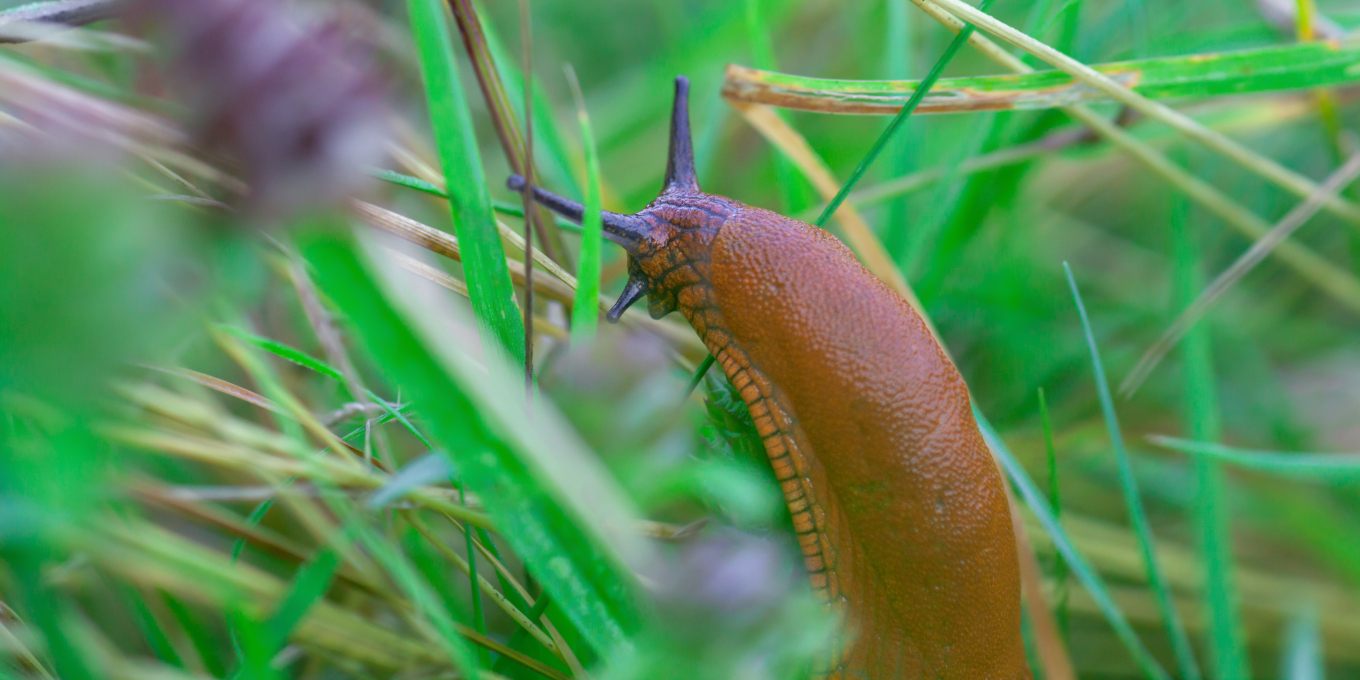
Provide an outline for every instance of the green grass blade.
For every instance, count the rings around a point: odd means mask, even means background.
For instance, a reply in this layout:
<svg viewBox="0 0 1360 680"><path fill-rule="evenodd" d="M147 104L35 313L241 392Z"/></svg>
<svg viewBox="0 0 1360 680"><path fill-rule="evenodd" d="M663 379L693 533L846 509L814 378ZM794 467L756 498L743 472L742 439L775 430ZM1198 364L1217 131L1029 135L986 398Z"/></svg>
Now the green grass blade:
<svg viewBox="0 0 1360 680"><path fill-rule="evenodd" d="M339 558L334 550L324 548L319 550L297 570L290 586L273 614L265 626L263 643L271 657L284 646L291 634L315 603L324 598L339 566Z"/></svg>
<svg viewBox="0 0 1360 680"><path fill-rule="evenodd" d="M118 592L131 612L133 620L157 658L167 664L182 668L183 662L174 648L164 630L139 592L132 588L124 585L117 588Z"/></svg>
<svg viewBox="0 0 1360 680"><path fill-rule="evenodd" d="M217 328L263 350L321 374L337 380L343 379L339 371L322 361L290 346L248 332L238 327L224 324L218 324Z"/></svg>
<svg viewBox="0 0 1360 680"><path fill-rule="evenodd" d="M255 335L237 327L220 323L217 328L268 352L321 374L343 382L343 378L338 370L326 363L302 351L279 342ZM403 412L409 406L394 407L371 390L366 390L368 397L388 413L373 424L381 424L396 419L419 441L428 449L434 449L431 444L406 416ZM365 428L360 428L342 438L348 440L363 432Z"/></svg>
<svg viewBox="0 0 1360 680"><path fill-rule="evenodd" d="M571 318L571 336L574 343L586 342L595 335L599 320L599 297L603 239L602 230L599 158L593 130L575 72L568 70L580 128L581 142L586 168L587 185L585 194L580 251L577 273L577 284Z"/></svg>
<svg viewBox="0 0 1360 680"><path fill-rule="evenodd" d="M912 26L917 13L908 0L889 0L886 4L885 75L891 79L903 80L911 78L914 73ZM902 252L912 233L913 216L909 211L909 201L903 194L893 198L887 207L886 217L880 233L885 249L892 254ZM911 139L919 135L921 129L914 124L892 144L885 178L889 181L907 176L919 165L921 153L918 146ZM855 195L849 198L854 203Z"/></svg>
<svg viewBox="0 0 1360 680"><path fill-rule="evenodd" d="M894 115L923 88L929 90L917 108L921 114L985 110L1044 109L1105 100L1105 95L1076 82L1062 71L1047 70L1026 74L941 79L932 86L925 80L882 81L814 78L752 69L736 69L724 85L725 96L736 100L825 113ZM1273 92L1341 85L1360 80L1360 45L1311 42L1230 52L1166 57L1092 65L1094 69L1150 99L1202 99L1250 93Z"/></svg>
<svg viewBox="0 0 1360 680"><path fill-rule="evenodd" d="M594 460L586 455L548 406L535 404L533 427L524 425L523 394L504 363L489 354L480 366L449 344L448 329L434 325L456 318L456 309L439 310L449 316L441 321L433 308L413 309L412 291L423 282L405 279L384 283L386 289L401 285L401 294L383 295L350 245L319 236L302 248L324 290L344 309L374 359L422 408L422 413L438 443L451 452L460 475L480 495L500 532L595 649L614 650L641 624L632 577L624 565L626 556L638 560L649 551L633 534L603 533L611 527L628 526L631 514ZM597 518L603 513L610 517L608 528ZM593 504L587 506L581 498L588 493ZM396 275L379 268L380 276ZM550 447L539 436L554 440Z"/></svg>
<svg viewBox="0 0 1360 680"><path fill-rule="evenodd" d="M898 130L919 105L951 61L976 29L969 23L956 35L927 76L920 84L883 132L873 146L814 223L821 227L833 215L869 168L881 153ZM995 0L982 0L979 9L985 11Z"/></svg>
<svg viewBox="0 0 1360 680"><path fill-rule="evenodd" d="M386 169L373 169L369 174L376 179L438 197L448 199L448 193L437 186L421 179ZM494 211L503 214L523 218L522 206L507 202L499 201L492 201L492 207ZM572 232L581 232L581 227L558 217L554 217L556 224L559 229Z"/></svg>
<svg viewBox="0 0 1360 680"><path fill-rule="evenodd" d="M442 198L448 199L448 192L434 184L418 178L388 169L374 168L368 173L373 177L379 180Z"/></svg>
<svg viewBox="0 0 1360 680"><path fill-rule="evenodd" d="M512 282L493 214L476 137L455 62L448 16L441 0L408 0L408 11L421 67L434 134L449 193L454 230L460 244L469 294L485 348L500 347L514 361L522 363L525 355L523 322L515 301Z"/></svg>
<svg viewBox="0 0 1360 680"><path fill-rule="evenodd" d="M1056 451L1051 423L1044 390L1039 387L1038 394L1039 410L1048 468L1048 499L1055 521L1061 522L1062 507ZM1069 638L1069 590L1067 586L1068 564L1059 556L1055 562L1053 578L1056 584L1053 604L1057 626L1064 642Z"/></svg>
<svg viewBox="0 0 1360 680"><path fill-rule="evenodd" d="M360 542L386 571L393 581L412 603L421 619L433 628L437 636L434 642L439 645L448 658L473 680L480 676L479 653L459 635L457 624L439 597L406 557L383 537L368 527L360 524L355 527Z"/></svg>
<svg viewBox="0 0 1360 680"><path fill-rule="evenodd" d="M1121 485L1131 522L1139 542L1146 571L1175 653L1182 677L1197 680L1201 677L1184 625L1177 610L1168 584L1157 560L1155 543L1128 456L1090 322L1070 267L1065 261L1064 268L1078 310L1091 359L1100 405L1115 456Z"/></svg>
<svg viewBox="0 0 1360 680"><path fill-rule="evenodd" d="M227 666L220 653L216 636L210 632L200 619L197 613L187 606L178 598L162 591L161 596L167 608L183 630L201 660L206 671L215 678L225 676Z"/></svg>
<svg viewBox="0 0 1360 680"><path fill-rule="evenodd" d="M745 27L753 66L764 69L776 69L777 63L769 27L765 20L765 15L761 7L761 0L744 0ZM797 170L792 162L782 154L776 153L773 158L777 183L783 208L787 214L794 214L804 209L812 203L811 187ZM778 115L787 119L788 113L779 110Z"/></svg>
<svg viewBox="0 0 1360 680"><path fill-rule="evenodd" d="M1089 593L1113 630L1145 675L1152 680L1172 680L1133 629L1097 573L1075 548L1042 493L983 414L973 405L973 413L981 432L1022 498L1035 514L1053 541L1056 549L1071 569L1072 573Z"/></svg>
<svg viewBox="0 0 1360 680"><path fill-rule="evenodd" d="M1353 482L1360 474L1360 453L1316 453L1242 449L1209 442L1194 441L1152 434L1148 439L1157 445L1197 456L1220 461L1248 469L1294 477L1313 478L1336 483Z"/></svg>
<svg viewBox="0 0 1360 680"><path fill-rule="evenodd" d="M575 177L571 171L563 135L552 102L542 88L542 79L536 77L532 84L534 136L534 154L536 183L568 190L573 193L579 190ZM505 99L514 115L516 125L522 134L524 117L523 98L524 87L520 61L516 55L506 53L499 34L485 12L479 12L478 17L484 35L489 55L502 82L504 92L515 94Z"/></svg>
<svg viewBox="0 0 1360 680"><path fill-rule="evenodd" d="M1204 608L1209 614L1209 655L1214 677L1223 680L1251 677L1245 636L1238 611L1229 517L1224 496L1222 472L1217 461L1198 456L1195 460L1196 496L1193 512L1202 562L1201 596ZM1191 434L1196 441L1215 442L1220 438L1221 427L1210 340L1210 323L1200 323L1190 330L1183 341L1185 376L1184 406ZM1188 205L1178 198L1172 205L1171 226L1176 274L1175 283L1179 308L1183 309L1194 302L1203 285L1199 267L1199 251L1188 220Z"/></svg>

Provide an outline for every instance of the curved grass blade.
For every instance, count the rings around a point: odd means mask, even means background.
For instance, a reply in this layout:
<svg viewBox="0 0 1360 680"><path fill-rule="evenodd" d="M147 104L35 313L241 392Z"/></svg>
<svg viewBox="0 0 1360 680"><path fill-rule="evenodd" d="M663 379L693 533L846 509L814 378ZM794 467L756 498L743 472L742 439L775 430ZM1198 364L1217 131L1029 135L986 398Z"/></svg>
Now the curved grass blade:
<svg viewBox="0 0 1360 680"><path fill-rule="evenodd" d="M1236 448L1210 442L1195 441L1159 435L1150 435L1147 440L1162 447L1231 464L1243 468L1301 478L1311 478L1336 483L1354 482L1360 475L1360 453L1298 453Z"/></svg>
<svg viewBox="0 0 1360 680"><path fill-rule="evenodd" d="M339 556L333 549L322 548L297 570L290 586L273 615L265 626L265 639L263 643L270 658L283 648L292 632L316 602L324 597L339 567Z"/></svg>
<svg viewBox="0 0 1360 680"><path fill-rule="evenodd" d="M593 131L579 83L574 70L568 65L566 73L573 95L580 127L581 141L585 163L587 184L584 203L585 209L582 218L582 238L577 273L577 284L571 316L572 342L586 342L596 333L599 316L598 300L599 296L602 252L602 228L599 160Z"/></svg>
<svg viewBox="0 0 1360 680"><path fill-rule="evenodd" d="M1208 652L1213 676L1220 679L1251 677L1245 635L1239 614L1230 520L1224 496L1222 472L1217 462L1198 457L1195 461L1196 495L1192 514L1198 535L1202 561L1201 601L1209 616ZM1216 442L1221 435L1218 395L1214 374L1209 324L1204 323L1191 330L1185 337L1182 348L1184 360L1184 408L1190 432L1197 441ZM1180 306L1188 306L1202 286L1198 249L1188 216L1188 204L1180 198L1173 201L1170 218L1176 274L1174 283Z"/></svg>
<svg viewBox="0 0 1360 680"><path fill-rule="evenodd" d="M942 79L930 86L927 80L860 80L815 78L729 65L723 87L723 96L734 100L818 113L873 115L892 115L900 111L923 87L928 90L916 110L921 113L950 113L995 110L1035 110L1106 101L1109 97L1059 70L1045 70L1022 75L1000 75ZM1202 99L1251 93L1277 92L1351 83L1360 80L1360 45L1311 42L1223 53L1186 55L1092 65L1094 70L1148 99Z"/></svg>
<svg viewBox="0 0 1360 680"><path fill-rule="evenodd" d="M234 326L219 324L218 329L275 355L334 379L343 381L342 375L338 370L322 361L302 351L279 342L250 333ZM403 413L409 406L395 407L371 390L365 390L367 396L386 411L386 415L373 423L380 424L396 419L418 440L429 450L434 448L426 438ZM363 427L341 439L348 440L362 432Z"/></svg>
<svg viewBox="0 0 1360 680"><path fill-rule="evenodd" d="M460 244L469 293L484 346L501 348L513 361L522 364L525 355L523 323L514 300L512 282L492 211L484 172L468 106L464 98L453 51L451 33L443 3L438 0L408 0L407 5L424 81L435 139L449 192L454 230Z"/></svg>
<svg viewBox="0 0 1360 680"><path fill-rule="evenodd" d="M1183 193L1222 219L1230 226L1253 240L1259 239L1270 230L1269 224L1222 192L1168 159L1165 155L1087 107L1078 105L1062 108L1064 112L1122 150L1177 191ZM1302 245L1287 241L1276 248L1274 254L1301 277L1308 280L1344 305L1360 311L1360 281L1347 271ZM1020 74L1032 73L1033 69L986 37L975 32L969 43L990 59L1008 69ZM961 30L964 25L959 19L941 9L934 0L910 0L950 30ZM1176 129L1184 134L1188 130L1197 133L1196 139L1220 139L1221 134L1172 112L1172 118L1182 123ZM1272 171L1273 161L1263 159L1251 160L1257 156L1248 151L1250 157L1241 161L1244 166L1250 163L1256 172ZM1348 204L1328 203L1328 208L1344 215ZM1236 143L1220 141L1212 143L1230 147ZM1142 99L1148 106L1160 106ZM1355 213L1360 220L1360 207ZM1316 189L1310 180L1307 185Z"/></svg>
<svg viewBox="0 0 1360 680"><path fill-rule="evenodd" d="M1055 521L1061 522L1062 508L1056 450L1045 394L1043 388L1038 388L1038 399L1041 427L1044 439L1048 471L1048 498ZM1055 619L1061 638L1065 643L1069 638L1069 624L1070 620L1068 578L1069 567L1059 554L1059 559L1055 560L1053 579L1056 584L1054 597Z"/></svg>
<svg viewBox="0 0 1360 680"><path fill-rule="evenodd" d="M761 0L743 0L746 36L752 62L757 68L774 70L777 66L769 28L765 20L765 15L761 10ZM796 213L804 209L811 203L808 184L798 174L789 159L780 154L775 154L773 160L777 185L784 211L789 214ZM790 122L787 114L783 112L776 112L786 123Z"/></svg>
<svg viewBox="0 0 1360 680"><path fill-rule="evenodd" d="M974 405L972 410L981 432L999 462L1026 503L1036 515L1075 577L1089 593L1115 633L1146 676L1152 680L1172 680L1133 629L1097 573L1075 548L1066 532L1058 521L1043 493L1033 481L980 410Z"/></svg>
<svg viewBox="0 0 1360 680"><path fill-rule="evenodd" d="M222 331L296 364L337 380L343 379L339 371L322 361L302 351L270 339L253 334L234 326L218 323L217 328Z"/></svg>
<svg viewBox="0 0 1360 680"><path fill-rule="evenodd" d="M437 440L451 454L463 480L482 498L498 529L593 647L605 653L627 643L628 635L642 624L642 615L635 598L635 581L625 565L648 563L651 550L636 536L625 531L634 515L595 460L587 456L549 406L535 402L533 425L526 424L523 397L504 360L488 353L479 366L452 343L467 334L455 310L418 278L387 279L404 275L394 264L373 260L374 274L369 274L352 245L319 235L302 248L324 290L344 309L370 353L417 403ZM383 282L384 290L402 292L384 294L372 276ZM374 245L374 258L383 251Z"/></svg>
<svg viewBox="0 0 1360 680"><path fill-rule="evenodd" d="M407 175L386 169L372 169L369 174L376 179L438 197L448 199L448 193L443 189L429 182ZM492 201L493 210L502 214L523 218L523 207L501 201ZM554 218L559 229L575 232L580 232L582 227L559 217Z"/></svg>
<svg viewBox="0 0 1360 680"><path fill-rule="evenodd" d="M1310 196L1318 190L1318 185L1307 177L1198 122L1187 115L1129 89L1115 80L1053 49L961 0L912 0L919 4L926 4L956 16L957 20L974 23L980 28L1069 74L1079 81L1106 94L1118 102L1154 120L1164 123L1186 137L1230 159L1241 167L1302 198ZM1353 228L1360 229L1360 206L1338 197L1334 197L1326 203L1327 209L1343 219Z"/></svg>
<svg viewBox="0 0 1360 680"><path fill-rule="evenodd" d="M828 204L814 224L822 226L840 206L860 179L881 153L891 139L915 110L938 79L945 68L968 40L975 28L969 23L953 39L927 76L919 85L905 104L885 129L873 146L847 180L836 195ZM994 0L982 0L979 10L984 10L991 5Z"/></svg>
<svg viewBox="0 0 1360 680"><path fill-rule="evenodd" d="M1182 676L1190 680L1198 680L1201 676L1184 624L1174 604L1169 586L1157 560L1155 543L1128 456L1088 316L1069 265L1064 261L1064 267L1086 338L1094 373L1098 397L1115 456L1121 485L1132 525L1138 538L1148 579L1165 623Z"/></svg>

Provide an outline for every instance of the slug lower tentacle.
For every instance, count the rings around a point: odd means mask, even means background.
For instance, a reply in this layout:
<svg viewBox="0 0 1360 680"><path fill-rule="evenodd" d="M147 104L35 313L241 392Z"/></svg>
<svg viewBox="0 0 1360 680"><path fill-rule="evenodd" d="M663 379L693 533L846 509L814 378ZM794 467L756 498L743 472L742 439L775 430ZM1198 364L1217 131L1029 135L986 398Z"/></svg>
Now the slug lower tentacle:
<svg viewBox="0 0 1360 680"><path fill-rule="evenodd" d="M901 297L864 268L843 244L819 228L720 196L702 193L695 175L687 109L688 80L676 79L670 151L662 194L636 215L603 214L604 232L628 252L630 279L608 318L614 320L645 294L654 318L679 310L696 330L749 409L789 509L811 588L849 622L847 642L824 663L823 674L840 678L1031 678L1021 642L1018 562L1003 482L971 414L966 385L923 321ZM535 187L537 200L565 217L580 221L581 205ZM522 190L524 180L514 176L509 186Z"/></svg>

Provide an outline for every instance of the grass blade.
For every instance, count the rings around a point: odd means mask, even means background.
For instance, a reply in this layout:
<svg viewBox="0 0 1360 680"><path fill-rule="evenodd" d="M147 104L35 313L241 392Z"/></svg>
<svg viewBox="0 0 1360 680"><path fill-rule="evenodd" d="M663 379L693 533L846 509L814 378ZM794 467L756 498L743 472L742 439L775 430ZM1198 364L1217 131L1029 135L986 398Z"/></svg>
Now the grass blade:
<svg viewBox="0 0 1360 680"><path fill-rule="evenodd" d="M1251 677L1245 636L1238 611L1230 521L1223 492L1222 472L1216 461L1198 456L1195 461L1196 491L1193 519L1199 537L1202 565L1201 596L1204 608L1209 614L1209 655L1213 676L1222 680ZM1213 442L1220 438L1221 426L1208 323L1203 323L1190 330L1183 342L1185 373L1184 409L1192 437L1198 441ZM1175 283L1179 306L1183 307L1191 303L1202 285L1197 244L1188 222L1188 205L1177 199L1172 206L1171 224L1176 274Z"/></svg>
<svg viewBox="0 0 1360 680"><path fill-rule="evenodd" d="M502 348L513 361L522 364L525 356L523 323L515 303L510 275L492 211L480 154L454 56L448 18L441 0L408 0L408 10L419 57L435 139L449 192L454 230L460 244L468 289L484 346Z"/></svg>
<svg viewBox="0 0 1360 680"><path fill-rule="evenodd" d="M315 553L295 574L291 585L265 627L265 640L262 641L270 658L282 648L293 631L316 602L323 599L339 567L339 557L336 552L328 548L323 548Z"/></svg>
<svg viewBox="0 0 1360 680"><path fill-rule="evenodd" d="M1056 548L1071 569L1072 573L1092 597L1116 635L1131 654L1144 674L1152 680L1172 680L1133 629L1097 573L1075 548L1067 533L1059 523L1043 494L1008 448L982 412L974 404L973 414L978 423L981 433L1004 470L1026 503L1037 516L1042 526L1052 539Z"/></svg>
<svg viewBox="0 0 1360 680"><path fill-rule="evenodd" d="M895 115L923 88L928 88L916 110L920 113L950 113L989 110L1037 110L1108 101L1109 95L1090 88L1062 71L1046 70L1020 75L1000 75L940 79L931 86L927 80L860 80L815 78L732 65L727 70L722 93L729 99L790 109L832 114ZM1311 42L1222 53L1184 55L1092 65L1093 70L1149 99L1205 99L1249 93L1277 92L1347 84L1360 79L1360 45L1343 45L1327 42Z"/></svg>
<svg viewBox="0 0 1360 680"><path fill-rule="evenodd" d="M819 217L814 223L821 227L839 207L860 179L881 153L895 134L918 106L947 66L966 42L975 29L972 25L966 25L951 42L933 67L931 71L885 129L878 139ZM995 0L982 0L980 8L985 10Z"/></svg>
<svg viewBox="0 0 1360 680"><path fill-rule="evenodd" d="M1048 498L1055 522L1061 522L1062 508L1056 451L1046 398L1043 388L1039 388L1038 393L1039 410L1048 467ZM1069 637L1069 591L1067 582L1069 567L1060 554L1055 561L1053 578L1056 584L1054 598L1055 618L1062 639L1065 643Z"/></svg>
<svg viewBox="0 0 1360 680"><path fill-rule="evenodd" d="M1209 442L1195 441L1159 435L1149 435L1148 440L1162 447L1206 458L1217 460L1247 469L1303 478L1314 478L1336 483L1351 482L1360 476L1360 453L1316 453L1242 449Z"/></svg>
<svg viewBox="0 0 1360 680"><path fill-rule="evenodd" d="M761 0L744 0L745 25L752 63L758 68L775 69L777 64L769 29L761 9ZM804 210L811 202L807 185L787 158L780 154L775 154L774 160L776 177L782 204L786 213L791 214ZM785 122L789 122L787 114L781 111L777 113Z"/></svg>
<svg viewBox="0 0 1360 680"><path fill-rule="evenodd" d="M575 70L568 65L566 72L572 91L580 127L581 143L585 161L587 182L581 228L582 232L577 277L577 285L571 319L572 342L578 343L587 341L595 335L598 326L600 282L603 240L602 231L599 158L594 135Z"/></svg>
<svg viewBox="0 0 1360 680"><path fill-rule="evenodd" d="M1086 338L1095 377L1098 397L1115 456L1121 485L1131 522L1138 538L1148 579L1163 617L1181 673L1182 677L1195 680L1201 677L1183 622L1174 605L1171 592L1161 568L1157 561L1155 544L1125 446L1089 319L1070 267L1064 261L1064 267Z"/></svg>
<svg viewBox="0 0 1360 680"><path fill-rule="evenodd" d="M1176 190L1183 193L1222 219L1230 226L1253 240L1259 239L1269 231L1270 225L1225 194L1170 160L1163 154L1087 107L1078 105L1063 107L1063 112L1090 128L1125 152ZM1308 280L1342 304L1360 311L1360 280L1309 249L1298 244L1286 241L1277 247L1274 254L1300 276ZM1032 73L1033 69L984 36L974 33L969 43L990 59L1008 69L1020 74ZM932 0L911 0L919 7L952 31L962 30L964 24L952 15L944 11ZM1187 125L1214 137L1222 137L1219 133L1206 129L1194 120ZM1346 204L1328 203L1329 209L1346 211ZM1310 182L1306 182L1311 190L1317 187ZM1360 208L1356 208L1356 216L1360 220Z"/></svg>
<svg viewBox="0 0 1360 680"><path fill-rule="evenodd" d="M456 308L442 308L426 282L412 277L383 284L402 293L384 296L350 245L319 236L303 249L325 290L346 311L372 355L417 403L437 440L453 455L460 475L483 500L498 529L595 648L605 652L625 643L625 637L642 623L634 596L634 581L624 564L650 560L650 551L636 536L624 532L632 513L594 459L586 456L573 436L546 405L535 403L533 426L525 425L524 400L504 361L488 354L480 367L449 343L467 332L457 321ZM381 276L401 276L394 264L392 269L377 269Z"/></svg>
<svg viewBox="0 0 1360 680"><path fill-rule="evenodd" d="M1242 167L1302 198L1310 196L1318 190L1318 185L1306 177L1193 120L1188 116L1130 90L1113 79L1067 56L960 0L913 0L922 3L926 3L956 15L959 20L972 23L1035 56L1136 111L1173 128L1186 137L1232 160ZM1334 196L1326 205L1330 211L1348 221L1351 226L1360 228L1360 206Z"/></svg>

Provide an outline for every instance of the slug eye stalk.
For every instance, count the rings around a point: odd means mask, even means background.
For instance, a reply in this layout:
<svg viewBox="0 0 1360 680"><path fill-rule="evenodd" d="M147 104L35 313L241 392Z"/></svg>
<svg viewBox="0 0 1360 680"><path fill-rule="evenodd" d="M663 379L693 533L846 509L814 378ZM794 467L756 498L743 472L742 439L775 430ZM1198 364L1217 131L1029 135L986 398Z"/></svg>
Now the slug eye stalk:
<svg viewBox="0 0 1360 680"><path fill-rule="evenodd" d="M696 174L688 109L689 80L683 75L675 79L675 93L671 120L669 150L664 182L660 196L644 210L631 216L602 210L603 234L628 252L630 278L621 296L605 318L616 323L627 308L651 292L653 288L638 261L664 249L669 238L679 230L694 228L673 210L678 207L690 207L696 202L711 198L701 192ZM533 192L535 200L559 215L579 224L584 214L584 205L534 185ZM507 187L516 192L523 191L526 182L521 175L513 174L507 180Z"/></svg>

